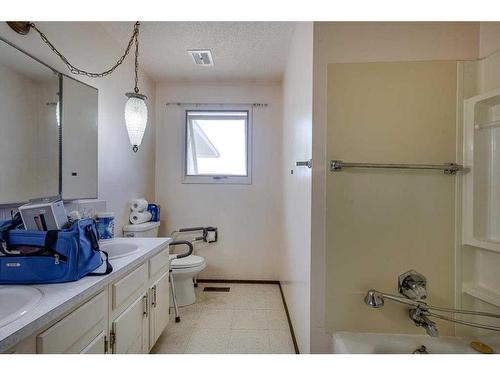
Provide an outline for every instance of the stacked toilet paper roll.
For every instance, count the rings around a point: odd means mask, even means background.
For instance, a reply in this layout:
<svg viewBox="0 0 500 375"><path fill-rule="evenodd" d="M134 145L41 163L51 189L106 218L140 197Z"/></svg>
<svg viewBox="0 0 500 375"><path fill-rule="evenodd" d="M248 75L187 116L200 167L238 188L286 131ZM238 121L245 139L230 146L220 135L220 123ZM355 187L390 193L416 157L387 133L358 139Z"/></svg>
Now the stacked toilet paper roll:
<svg viewBox="0 0 500 375"><path fill-rule="evenodd" d="M151 220L152 216L151 212L147 211L148 205L148 200L141 198L140 199L136 199L132 201L130 206L131 212L129 219L132 224L140 224L148 222Z"/></svg>
<svg viewBox="0 0 500 375"><path fill-rule="evenodd" d="M140 224L148 222L151 220L152 216L151 212L147 211L141 212L135 212L135 211L130 214L130 222L133 224Z"/></svg>
<svg viewBox="0 0 500 375"><path fill-rule="evenodd" d="M146 211L148 206L148 202L147 200L143 198L138 198L140 199L134 199L131 203L130 207L132 212L142 212Z"/></svg>

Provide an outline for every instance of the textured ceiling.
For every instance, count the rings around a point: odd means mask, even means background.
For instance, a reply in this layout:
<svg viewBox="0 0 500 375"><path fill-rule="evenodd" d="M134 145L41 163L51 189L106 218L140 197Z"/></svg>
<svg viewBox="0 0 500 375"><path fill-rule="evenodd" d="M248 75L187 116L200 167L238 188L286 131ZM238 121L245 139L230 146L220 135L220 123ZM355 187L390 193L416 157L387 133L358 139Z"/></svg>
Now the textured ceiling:
<svg viewBox="0 0 500 375"><path fill-rule="evenodd" d="M140 32L140 66L152 78L157 81L167 80L204 82L215 81L280 81L284 71L290 40L295 24L291 22L143 22ZM103 28L124 48L132 32L133 22L103 22ZM214 61L214 67L196 66L187 52L188 49L211 49Z"/></svg>

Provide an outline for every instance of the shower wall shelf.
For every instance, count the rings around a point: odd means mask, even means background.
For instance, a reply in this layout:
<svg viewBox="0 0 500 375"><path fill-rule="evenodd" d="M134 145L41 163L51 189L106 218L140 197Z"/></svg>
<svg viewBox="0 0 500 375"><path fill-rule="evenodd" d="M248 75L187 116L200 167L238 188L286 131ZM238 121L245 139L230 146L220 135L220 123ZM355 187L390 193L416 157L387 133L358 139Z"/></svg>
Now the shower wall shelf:
<svg viewBox="0 0 500 375"><path fill-rule="evenodd" d="M472 97L464 101L464 134L463 164L469 171L463 178L463 194L462 198L463 208L462 231L463 243L484 249L500 252L500 90L495 90L490 92Z"/></svg>
<svg viewBox="0 0 500 375"><path fill-rule="evenodd" d="M494 306L500 307L500 294L488 288L484 287L480 285L476 285L472 283L464 283L462 287L462 291L466 294Z"/></svg>

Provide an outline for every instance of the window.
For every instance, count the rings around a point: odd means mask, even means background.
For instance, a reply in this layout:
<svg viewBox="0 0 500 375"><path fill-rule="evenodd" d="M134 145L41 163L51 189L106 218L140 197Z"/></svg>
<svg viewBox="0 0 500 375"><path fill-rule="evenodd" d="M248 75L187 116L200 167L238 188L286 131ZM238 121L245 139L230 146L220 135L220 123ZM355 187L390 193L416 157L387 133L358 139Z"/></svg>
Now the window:
<svg viewBox="0 0 500 375"><path fill-rule="evenodd" d="M222 183L245 184L251 183L251 140L250 110L233 110L186 110L186 117L185 172L184 183Z"/></svg>

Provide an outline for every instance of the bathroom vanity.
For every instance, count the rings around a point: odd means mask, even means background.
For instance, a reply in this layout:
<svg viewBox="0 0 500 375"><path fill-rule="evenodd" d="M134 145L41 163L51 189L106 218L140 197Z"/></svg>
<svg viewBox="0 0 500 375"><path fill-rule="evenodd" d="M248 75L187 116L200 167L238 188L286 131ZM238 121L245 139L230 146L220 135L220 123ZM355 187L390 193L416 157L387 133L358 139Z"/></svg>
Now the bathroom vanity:
<svg viewBox="0 0 500 375"><path fill-rule="evenodd" d="M109 252L113 272L105 276L88 276L76 282L60 284L25 286L0 286L0 304L19 304L18 311L10 312L10 317L0 316L0 353L37 353L41 354L58 353L86 353L101 354L148 353L168 324L169 318L169 248L170 238L151 238L131 239L117 238L102 244L101 248ZM24 299L25 305L20 305L16 299L15 288L19 290L18 298ZM6 288L6 292L2 294L2 288Z"/></svg>

